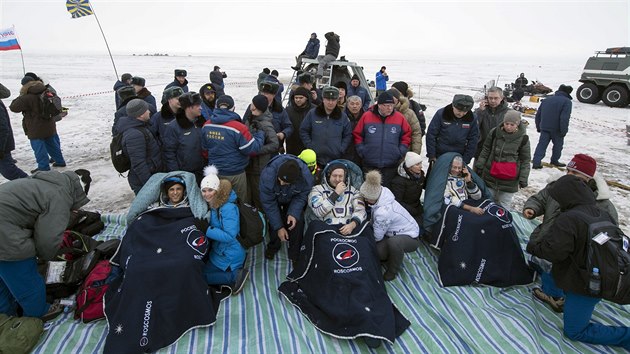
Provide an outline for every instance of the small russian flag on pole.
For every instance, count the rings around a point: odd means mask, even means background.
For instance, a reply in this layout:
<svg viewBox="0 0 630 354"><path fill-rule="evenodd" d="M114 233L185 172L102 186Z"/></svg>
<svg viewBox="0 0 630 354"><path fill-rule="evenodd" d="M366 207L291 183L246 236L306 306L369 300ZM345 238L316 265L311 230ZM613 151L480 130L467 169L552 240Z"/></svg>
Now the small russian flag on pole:
<svg viewBox="0 0 630 354"><path fill-rule="evenodd" d="M21 48L16 37L14 27L9 27L11 28L0 29L0 51L17 50L21 50Z"/></svg>

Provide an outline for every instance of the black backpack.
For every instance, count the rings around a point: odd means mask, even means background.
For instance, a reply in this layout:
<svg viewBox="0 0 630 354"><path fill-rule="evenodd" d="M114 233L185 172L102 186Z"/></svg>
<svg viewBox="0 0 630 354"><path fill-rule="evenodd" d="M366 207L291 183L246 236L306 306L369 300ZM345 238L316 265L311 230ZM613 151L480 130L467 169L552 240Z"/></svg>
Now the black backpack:
<svg viewBox="0 0 630 354"><path fill-rule="evenodd" d="M123 145L123 134L122 132L115 135L112 139L110 146L110 150L111 160L113 165L117 172L122 173L129 171L131 167L131 163L128 155L124 152ZM150 140L148 135L149 133L146 128L140 127L134 128L139 130L143 133L147 147Z"/></svg>
<svg viewBox="0 0 630 354"><path fill-rule="evenodd" d="M585 271L590 276L593 269L598 267L601 279L600 293L593 295L621 305L630 304L630 253L628 252L630 247L630 240L617 225L610 221L609 216L605 213L598 217L595 217L579 211L577 211L580 216L589 226L589 233L586 250L587 254L586 267Z"/></svg>
<svg viewBox="0 0 630 354"><path fill-rule="evenodd" d="M240 228L240 232L237 239L245 249L255 246L263 241L267 232L267 225L263 214L254 206L237 200L237 206L239 210Z"/></svg>
<svg viewBox="0 0 630 354"><path fill-rule="evenodd" d="M41 93L39 97L40 105L40 111L42 116L47 120L52 119L57 116L61 114L63 108L62 106L61 99L52 91L48 89Z"/></svg>

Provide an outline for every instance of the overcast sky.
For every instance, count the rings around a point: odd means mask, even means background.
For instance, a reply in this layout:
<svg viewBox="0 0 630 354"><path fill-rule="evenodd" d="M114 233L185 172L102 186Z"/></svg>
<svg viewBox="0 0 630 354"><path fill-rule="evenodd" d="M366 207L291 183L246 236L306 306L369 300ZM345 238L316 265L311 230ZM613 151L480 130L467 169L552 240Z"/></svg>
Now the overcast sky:
<svg viewBox="0 0 630 354"><path fill-rule="evenodd" d="M595 51L615 46L630 46L630 10L628 0L606 1L544 1L538 0L516 1L321 1L260 1L124 0L91 0L112 52L117 55L161 52L173 55L233 53L276 56L296 55L301 52L311 32L316 32L321 40L320 54L324 54L324 32L333 31L341 36L341 54L349 57L392 58L404 59L442 56L513 57L562 57L582 59ZM106 53L106 48L94 15L72 20L63 0L32 1L28 0L0 0L0 29L14 25L25 56L29 53Z"/></svg>

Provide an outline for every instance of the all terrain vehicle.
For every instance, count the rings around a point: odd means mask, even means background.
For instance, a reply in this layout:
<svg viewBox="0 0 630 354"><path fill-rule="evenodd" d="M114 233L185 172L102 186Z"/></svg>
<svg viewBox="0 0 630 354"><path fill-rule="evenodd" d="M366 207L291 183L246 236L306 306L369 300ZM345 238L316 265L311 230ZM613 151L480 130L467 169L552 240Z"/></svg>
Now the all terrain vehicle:
<svg viewBox="0 0 630 354"><path fill-rule="evenodd" d="M618 48L609 48L604 51L597 51L594 56L590 57L586 63L583 72L579 81L583 83L577 90L577 98L580 102L594 104L602 100L607 106L614 107L624 107L629 104L630 88L630 47L620 47Z"/></svg>

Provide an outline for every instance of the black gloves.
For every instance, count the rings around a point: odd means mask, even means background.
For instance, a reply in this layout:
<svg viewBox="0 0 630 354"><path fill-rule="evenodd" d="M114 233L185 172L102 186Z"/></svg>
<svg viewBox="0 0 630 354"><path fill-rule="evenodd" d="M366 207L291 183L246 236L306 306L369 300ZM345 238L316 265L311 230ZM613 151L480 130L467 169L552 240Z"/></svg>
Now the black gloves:
<svg viewBox="0 0 630 354"><path fill-rule="evenodd" d="M205 235L209 225L208 220L195 218L194 221L195 219L194 223L198 230L199 230Z"/></svg>
<svg viewBox="0 0 630 354"><path fill-rule="evenodd" d="M519 187L522 188L526 188L528 186L527 182L519 182Z"/></svg>

